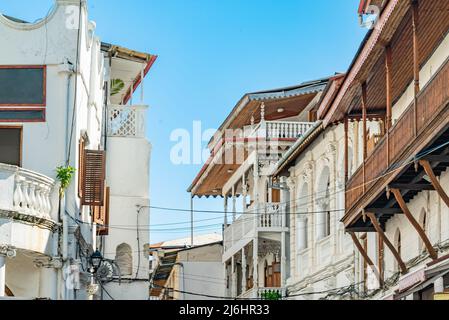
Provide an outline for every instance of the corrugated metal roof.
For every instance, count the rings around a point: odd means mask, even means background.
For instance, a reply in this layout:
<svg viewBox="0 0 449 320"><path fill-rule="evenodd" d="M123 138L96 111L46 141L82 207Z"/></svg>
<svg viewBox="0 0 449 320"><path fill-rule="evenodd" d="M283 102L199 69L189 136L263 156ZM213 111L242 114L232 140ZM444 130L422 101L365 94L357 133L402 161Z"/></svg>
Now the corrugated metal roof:
<svg viewBox="0 0 449 320"><path fill-rule="evenodd" d="M264 91L252 93L249 94L249 99L253 101L258 101L274 99L282 99L319 92L324 90L329 80L329 76L325 78L313 81L305 82L299 85L276 89L268 91Z"/></svg>

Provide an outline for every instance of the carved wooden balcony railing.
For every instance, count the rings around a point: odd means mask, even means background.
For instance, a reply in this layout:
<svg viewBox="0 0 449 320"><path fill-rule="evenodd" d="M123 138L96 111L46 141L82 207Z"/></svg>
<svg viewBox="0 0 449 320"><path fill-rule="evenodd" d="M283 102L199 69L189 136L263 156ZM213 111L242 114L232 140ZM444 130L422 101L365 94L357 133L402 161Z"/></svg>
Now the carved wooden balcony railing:
<svg viewBox="0 0 449 320"><path fill-rule="evenodd" d="M439 113L443 111L449 101L449 63L448 59L417 96L416 103L412 102L395 124L389 131L379 142L371 154L366 160L362 166L361 165L348 182L346 188L346 213L347 215L361 209L361 204L364 194L370 190L378 179L388 174L394 174L401 165L398 161L416 145L416 140L434 120L449 122L449 119L445 118L438 119ZM438 132L431 132L430 134L438 134Z"/></svg>

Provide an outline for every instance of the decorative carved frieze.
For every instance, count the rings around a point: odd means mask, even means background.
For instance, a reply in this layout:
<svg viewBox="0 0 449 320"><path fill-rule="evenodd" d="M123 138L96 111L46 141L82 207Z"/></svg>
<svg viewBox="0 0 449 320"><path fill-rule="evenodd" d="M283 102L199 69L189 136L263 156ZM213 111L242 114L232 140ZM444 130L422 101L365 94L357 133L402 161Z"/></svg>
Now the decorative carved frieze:
<svg viewBox="0 0 449 320"><path fill-rule="evenodd" d="M16 249L13 247L6 245L0 245L0 254L1 256L5 256L9 258L13 258L16 257Z"/></svg>
<svg viewBox="0 0 449 320"><path fill-rule="evenodd" d="M61 269L63 266L62 258L60 257L41 257L43 258L38 258L34 260L34 263L36 267L41 268L48 268Z"/></svg>

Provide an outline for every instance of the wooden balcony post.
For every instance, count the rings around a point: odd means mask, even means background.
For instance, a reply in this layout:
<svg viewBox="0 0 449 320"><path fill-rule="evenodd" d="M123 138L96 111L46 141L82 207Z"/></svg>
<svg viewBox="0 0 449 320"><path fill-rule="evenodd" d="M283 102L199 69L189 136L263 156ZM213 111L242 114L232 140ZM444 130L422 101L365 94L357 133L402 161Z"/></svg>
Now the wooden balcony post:
<svg viewBox="0 0 449 320"><path fill-rule="evenodd" d="M433 247L429 239L420 225L413 216L408 208L404 199L399 189L392 189L390 190L394 195L396 199L396 200L404 213L406 217L418 233L425 245L432 259L435 260L439 257L437 253Z"/></svg>
<svg viewBox="0 0 449 320"><path fill-rule="evenodd" d="M345 145L345 152L344 157L345 155L344 162L344 171L345 169L344 175L345 179L345 183L348 181L349 177L349 122L348 124L349 121L347 116L345 116L344 121L344 126L345 142L344 147Z"/></svg>
<svg viewBox="0 0 449 320"><path fill-rule="evenodd" d="M373 213L367 213L367 215L370 219L374 227L384 243L385 243L392 253L393 255L396 259L401 269L402 274L406 274L407 272L407 268L400 255L396 249L393 245L389 240L380 226L378 221L376 217Z"/></svg>
<svg viewBox="0 0 449 320"><path fill-rule="evenodd" d="M385 123L387 134L392 125L392 94L391 96L392 88L392 80L391 76L392 66L392 52L391 47L389 44L385 49L385 60L386 82L386 123Z"/></svg>
<svg viewBox="0 0 449 320"><path fill-rule="evenodd" d="M367 96L367 92L366 83L365 81L362 85L362 109L363 131L363 192L367 191L366 190L366 174L365 170L366 170L367 148Z"/></svg>
<svg viewBox="0 0 449 320"><path fill-rule="evenodd" d="M419 0L411 0L412 14L413 43L413 58L414 63L413 67L414 79L414 136L418 135L417 134L417 96L420 90L419 59L419 40L418 36L419 20Z"/></svg>
<svg viewBox="0 0 449 320"><path fill-rule="evenodd" d="M389 44L386 48L385 57L386 82L386 114L385 123L386 133L387 155L386 159L387 165L388 169L390 165L390 142L389 133L392 126L392 79L391 75L392 71L392 52L391 47Z"/></svg>

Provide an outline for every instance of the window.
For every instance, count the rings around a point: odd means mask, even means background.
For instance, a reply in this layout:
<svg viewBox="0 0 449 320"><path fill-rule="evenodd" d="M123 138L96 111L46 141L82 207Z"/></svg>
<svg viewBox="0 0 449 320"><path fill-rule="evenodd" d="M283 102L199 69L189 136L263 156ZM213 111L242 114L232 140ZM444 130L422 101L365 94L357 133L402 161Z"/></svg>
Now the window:
<svg viewBox="0 0 449 320"><path fill-rule="evenodd" d="M424 232L425 233L427 234L428 221L427 217L427 213L425 209L422 209L422 211L420 217L420 224ZM419 238L419 249L420 253L426 251L426 248L424 243L421 238L420 236Z"/></svg>
<svg viewBox="0 0 449 320"><path fill-rule="evenodd" d="M0 127L0 163L2 163L10 165L21 166L21 155L22 133L22 127Z"/></svg>
<svg viewBox="0 0 449 320"><path fill-rule="evenodd" d="M116 247L116 254L115 261L119 267L120 268L120 272L122 276L129 275L127 276L132 275L133 268L132 261L132 250L131 246L125 243L124 243Z"/></svg>
<svg viewBox="0 0 449 320"><path fill-rule="evenodd" d="M325 228L325 235L326 237L331 235L331 213L329 207L329 205L327 205L326 215ZM330 180L328 180L328 182L326 190L326 198L329 199L330 199Z"/></svg>
<svg viewBox="0 0 449 320"><path fill-rule="evenodd" d="M46 66L0 66L0 97L0 121L5 122L32 122L45 121L46 89Z"/></svg>

